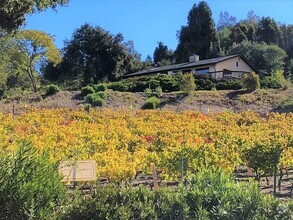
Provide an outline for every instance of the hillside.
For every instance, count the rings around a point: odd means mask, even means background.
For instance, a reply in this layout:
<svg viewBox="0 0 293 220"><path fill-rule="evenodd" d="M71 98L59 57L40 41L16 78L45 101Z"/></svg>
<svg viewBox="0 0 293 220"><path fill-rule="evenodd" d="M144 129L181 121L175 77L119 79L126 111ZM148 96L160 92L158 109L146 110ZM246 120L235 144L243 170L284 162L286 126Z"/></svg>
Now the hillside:
<svg viewBox="0 0 293 220"><path fill-rule="evenodd" d="M160 109L175 111L192 110L203 112L203 113L228 111L239 112L249 110L264 114L267 112L293 112L293 89L289 89L287 90L261 90L250 93L246 93L242 91L196 91L189 95L178 93L167 93L160 96L161 103L160 105ZM0 111L4 113L13 113L18 114L30 108L63 108L76 109L87 103L80 96L80 91L63 91L48 97L43 97L33 94L11 99L0 101ZM127 93L108 91L107 94L107 98L103 108L120 109L141 109L148 96L143 93Z"/></svg>

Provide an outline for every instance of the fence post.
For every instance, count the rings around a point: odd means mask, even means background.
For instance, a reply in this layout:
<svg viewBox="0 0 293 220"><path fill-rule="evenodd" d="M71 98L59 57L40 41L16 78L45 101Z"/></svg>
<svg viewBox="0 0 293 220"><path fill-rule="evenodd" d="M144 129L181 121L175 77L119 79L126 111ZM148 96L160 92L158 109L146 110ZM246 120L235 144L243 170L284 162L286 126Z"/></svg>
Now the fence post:
<svg viewBox="0 0 293 220"><path fill-rule="evenodd" d="M181 161L181 170L180 171L181 175L181 179L183 182L184 174L184 159L182 156Z"/></svg>
<svg viewBox="0 0 293 220"><path fill-rule="evenodd" d="M277 166L279 159L279 155L277 151L275 151L274 156L274 189L273 193L275 197L276 195L276 186L277 178L276 180L277 176Z"/></svg>
<svg viewBox="0 0 293 220"><path fill-rule="evenodd" d="M156 168L154 163L151 164L152 174L153 178L154 190L157 190L158 188L158 182Z"/></svg>

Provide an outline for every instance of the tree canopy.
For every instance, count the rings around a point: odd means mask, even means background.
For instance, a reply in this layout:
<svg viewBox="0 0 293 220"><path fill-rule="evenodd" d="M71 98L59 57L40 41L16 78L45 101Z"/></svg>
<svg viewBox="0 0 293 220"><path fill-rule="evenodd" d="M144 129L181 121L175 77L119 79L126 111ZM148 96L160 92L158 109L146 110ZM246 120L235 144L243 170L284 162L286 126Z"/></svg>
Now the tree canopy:
<svg viewBox="0 0 293 220"><path fill-rule="evenodd" d="M52 37L48 36L45 32L34 30L24 30L18 33L17 40L18 49L15 53L13 57L13 61L19 69L28 74L33 86L34 92L38 91L36 79L36 75L40 72L38 70L42 62L48 61L52 63L57 64L61 62L61 56L58 49L54 45Z"/></svg>
<svg viewBox="0 0 293 220"><path fill-rule="evenodd" d="M15 0L0 0L0 28L2 28L8 31L16 30L17 29L22 25L25 23L25 15L46 10L48 8L52 8L54 9L59 5L63 6L67 4L69 0Z"/></svg>
<svg viewBox="0 0 293 220"><path fill-rule="evenodd" d="M263 17L258 23L256 33L258 37L258 41L260 42L262 41L268 44L278 44L280 36L280 31L274 19L273 19L269 17Z"/></svg>
<svg viewBox="0 0 293 220"><path fill-rule="evenodd" d="M168 49L168 47L161 42L158 42L158 46L155 48L153 57L154 59L154 63L160 66L160 64L171 64L173 56L173 52Z"/></svg>
<svg viewBox="0 0 293 220"><path fill-rule="evenodd" d="M229 49L228 54L232 55L233 54L243 54L249 61L261 74L261 76L272 75L278 70L282 70L284 67L284 59L286 55L286 52L276 45L268 45L264 42L260 43L248 41L241 41L243 42L237 44L233 44L231 48Z"/></svg>
<svg viewBox="0 0 293 220"><path fill-rule="evenodd" d="M94 27L88 24L86 24L75 30L72 36L72 39L66 42L63 51L63 60L60 67L61 69L59 79L83 79L84 84L93 83L97 83L100 81L115 80L134 69L140 69L140 56L134 49L133 42L125 42L122 34L113 35L99 27ZM45 75L48 77L48 71Z"/></svg>
<svg viewBox="0 0 293 220"><path fill-rule="evenodd" d="M177 62L184 62L188 61L189 56L195 54L199 55L201 59L205 59L217 56L219 52L219 41L214 22L212 18L212 14L211 10L206 2L200 1L198 5L194 4L188 15L188 21L186 26L182 26L180 31L178 32L178 36L179 42L177 48L175 52Z"/></svg>

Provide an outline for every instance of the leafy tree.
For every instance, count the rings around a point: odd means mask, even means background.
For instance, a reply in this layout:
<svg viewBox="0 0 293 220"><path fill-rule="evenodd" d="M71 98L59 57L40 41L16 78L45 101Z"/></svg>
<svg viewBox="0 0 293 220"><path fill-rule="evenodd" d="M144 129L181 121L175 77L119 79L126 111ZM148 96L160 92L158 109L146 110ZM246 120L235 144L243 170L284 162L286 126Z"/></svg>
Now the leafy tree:
<svg viewBox="0 0 293 220"><path fill-rule="evenodd" d="M230 28L226 27L222 28L218 31L219 40L219 44L221 51L223 54L220 55L225 55L226 52L232 44L231 37L230 39L231 32Z"/></svg>
<svg viewBox="0 0 293 220"><path fill-rule="evenodd" d="M64 58L60 68L62 73L60 77L64 80L67 79L82 79L85 84L92 83L96 84L100 81L115 80L134 69L139 69L140 64L134 63L140 61L140 56L133 50L133 43L125 43L122 34L113 35L99 27L93 27L86 23L76 30L74 32L71 40L67 41L64 50Z"/></svg>
<svg viewBox="0 0 293 220"><path fill-rule="evenodd" d="M276 45L268 45L265 43L261 43L246 41L242 41L241 43L237 44L233 44L231 48L228 50L227 54L231 55L232 54L243 54L253 66L257 69L260 74L261 72L261 76L271 75L277 70L282 70L284 67L284 59L286 55L285 51Z"/></svg>
<svg viewBox="0 0 293 220"><path fill-rule="evenodd" d="M39 72L39 68L44 62L49 61L55 64L61 63L61 56L58 50L55 46L52 38L45 33L41 31L33 30L24 30L20 32L16 38L18 49L12 57L12 61L17 65L18 69L28 74L32 84L34 92L38 92L37 83L37 75Z"/></svg>
<svg viewBox="0 0 293 220"><path fill-rule="evenodd" d="M47 8L51 8L55 9L59 5L63 6L67 4L69 0L20 0L22 1L16 0L0 0L0 28L2 28L8 31L16 30L20 26L24 24L25 23L26 15L29 14L46 10Z"/></svg>
<svg viewBox="0 0 293 220"><path fill-rule="evenodd" d="M246 40L250 41L254 41L255 37L255 32L254 25L246 22L241 22L239 23L238 23L234 26L231 28L230 39L233 43L241 43L241 42Z"/></svg>
<svg viewBox="0 0 293 220"><path fill-rule="evenodd" d="M188 22L186 26L182 26L178 34L179 43L175 52L177 62L184 62L188 61L189 56L195 53L199 55L203 59L210 58L217 55L219 51L219 44L218 35L217 35L214 22L212 18L212 14L211 10L206 2L200 1L198 5L194 4L188 15Z"/></svg>
<svg viewBox="0 0 293 220"><path fill-rule="evenodd" d="M245 18L245 22L247 22L251 24L255 24L255 25L259 22L260 18L260 17L255 14L253 10L250 10L247 15L246 20Z"/></svg>
<svg viewBox="0 0 293 220"><path fill-rule="evenodd" d="M218 30L222 30L223 28L227 28L231 27L235 25L237 21L237 18L234 16L230 16L230 14L226 11L224 12L220 12L218 24L217 23L217 28Z"/></svg>
<svg viewBox="0 0 293 220"><path fill-rule="evenodd" d="M19 89L23 90L30 87L30 85L26 82L30 80L29 79L28 76L23 74L17 67L17 63L13 61L13 57L16 52L18 49L14 36L14 35L10 34L5 31L0 29L0 97L1 97L7 92L12 89L14 90L15 88L20 87Z"/></svg>
<svg viewBox="0 0 293 220"><path fill-rule="evenodd" d="M172 60L173 52L167 49L169 48L161 42L158 42L158 46L155 48L153 57L154 59L154 63L158 65L162 64L163 65L161 66L170 64Z"/></svg>
<svg viewBox="0 0 293 220"><path fill-rule="evenodd" d="M293 25L282 25L278 28L280 28L280 41L279 43L281 48L286 51L287 56L285 60L285 76L288 78L293 77L293 73L290 66L290 60L292 60L293 58Z"/></svg>
<svg viewBox="0 0 293 220"><path fill-rule="evenodd" d="M263 42L262 41L268 44L278 44L280 36L280 31L274 19L273 19L269 17L263 17L259 22L257 27L256 34L259 42Z"/></svg>

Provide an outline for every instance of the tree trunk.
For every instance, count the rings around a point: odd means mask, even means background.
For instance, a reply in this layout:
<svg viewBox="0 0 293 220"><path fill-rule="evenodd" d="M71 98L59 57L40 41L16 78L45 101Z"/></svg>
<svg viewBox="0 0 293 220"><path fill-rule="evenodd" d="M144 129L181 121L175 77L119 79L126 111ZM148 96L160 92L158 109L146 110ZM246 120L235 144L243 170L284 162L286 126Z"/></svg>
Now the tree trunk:
<svg viewBox="0 0 293 220"><path fill-rule="evenodd" d="M33 90L36 94L38 92L37 83L36 85L36 80L33 74L32 68L29 68L28 70L28 74L31 80L33 88Z"/></svg>

